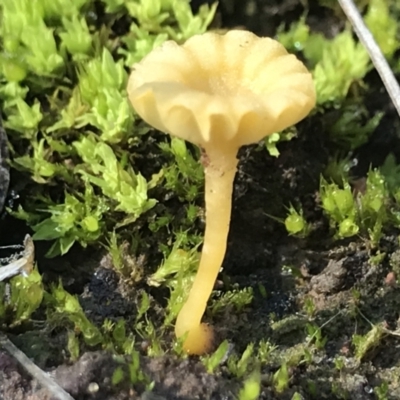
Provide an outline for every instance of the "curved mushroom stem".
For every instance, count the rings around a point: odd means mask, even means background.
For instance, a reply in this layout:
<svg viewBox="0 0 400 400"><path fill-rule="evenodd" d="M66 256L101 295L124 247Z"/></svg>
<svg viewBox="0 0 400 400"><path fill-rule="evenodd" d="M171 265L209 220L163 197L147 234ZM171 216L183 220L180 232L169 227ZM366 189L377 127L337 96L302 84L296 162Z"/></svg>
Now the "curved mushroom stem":
<svg viewBox="0 0 400 400"><path fill-rule="evenodd" d="M187 300L178 315L175 327L175 333L178 338L186 335L183 347L190 354L202 354L211 350L214 336L212 328L205 324L201 324L201 320L206 308L207 302L210 296L225 255L231 215L233 185L237 164L237 148L229 150L219 150L206 148L202 163L205 167L205 192L206 224L204 240L199 268Z"/></svg>

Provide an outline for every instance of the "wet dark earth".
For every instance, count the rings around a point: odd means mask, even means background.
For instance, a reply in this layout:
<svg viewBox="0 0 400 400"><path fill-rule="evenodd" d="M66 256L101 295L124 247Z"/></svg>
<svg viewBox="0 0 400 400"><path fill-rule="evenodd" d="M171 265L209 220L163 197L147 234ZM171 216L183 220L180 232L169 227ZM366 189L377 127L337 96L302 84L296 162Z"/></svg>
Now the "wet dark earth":
<svg viewBox="0 0 400 400"><path fill-rule="evenodd" d="M224 292L236 288L253 288L254 300L240 312L226 310L212 320L220 340L228 339L231 346L228 352L240 356L250 343L268 339L276 348L265 362L259 365L261 376L261 399L346 399L400 399L400 361L399 340L393 332L399 330L400 289L396 283L396 276L400 271L399 231L387 232L379 245L386 255L375 265L370 262L373 252L362 238L334 241L320 207L318 193L320 178L334 149L327 133L326 115L318 113L298 125L298 138L279 144L280 156L276 159L256 145L241 149L239 168L235 184L233 213L227 253L217 290ZM154 386L151 390L143 380L133 386L128 378L116 384L110 382L114 372L119 367L129 375L130 359L99 348L85 349L77 361L68 363L65 352L67 337L65 330L45 327L33 322L8 332L8 337L77 400L91 399L106 400L140 399L144 400L237 399L245 377L239 378L232 375L224 360L214 373L208 373L198 357L181 359L172 352L156 357L146 354L147 343L139 337L135 343L140 351L140 368ZM161 327L167 291L150 288L144 283L131 287L112 270L108 255L96 249L73 248L66 257L48 260L42 256L47 249L38 244L38 265L46 283L61 281L67 291L78 296L85 313L97 326L101 326L105 319L134 321L141 292L150 293L152 323ZM400 141L397 135L398 118L376 73L372 70L367 77L369 91L364 101L369 112L384 111L384 116L369 142L351 154L357 162L351 174L362 179L371 165L380 166L391 151L400 159ZM300 2L292 0L244 2L221 0L218 24L224 27L243 26L261 35L274 35L278 26L298 20L304 10ZM50 394L25 372L7 352L0 349L0 400L51 399ZM288 236L284 226L269 216L284 217L289 203L302 204L305 218L313 224L312 234L306 240ZM332 37L344 27L344 21L329 9L310 2L308 21L312 28ZM0 230L0 245L19 243L28 231L24 225L3 213ZM378 325L383 330L360 360L357 356L352 340L354 334L365 334ZM273 375L285 361L289 366L290 386L279 394L274 387ZM7 186L7 175L2 168L4 157L4 137L0 137L0 204ZM15 193L21 185L18 175L12 176L11 186L5 203L15 201ZM311 338L307 326L310 322L320 328L325 342L320 346L315 336ZM148 254L146 267L151 271L158 265L160 254ZM378 397L373 391L384 382L390 383L386 397ZM165 344L172 343L172 331L164 333ZM39 309L37 320L46 320ZM304 358L304 349L308 350L309 358ZM193 0L193 7L202 2ZM15 235L8 234L11 226Z"/></svg>

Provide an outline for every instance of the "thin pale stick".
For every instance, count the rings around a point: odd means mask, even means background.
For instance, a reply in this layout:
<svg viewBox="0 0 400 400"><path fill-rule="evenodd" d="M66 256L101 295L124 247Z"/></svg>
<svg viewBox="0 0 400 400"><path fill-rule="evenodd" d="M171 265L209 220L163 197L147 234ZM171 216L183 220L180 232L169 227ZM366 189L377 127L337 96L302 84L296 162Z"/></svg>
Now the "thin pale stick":
<svg viewBox="0 0 400 400"><path fill-rule="evenodd" d="M34 378L39 382L41 386L49 390L54 399L61 400L73 400L75 399L71 396L63 389L49 376L37 366L20 350L7 338L4 334L0 333L0 347L2 347L15 358L26 371Z"/></svg>
<svg viewBox="0 0 400 400"><path fill-rule="evenodd" d="M363 44L367 51L376 69L379 74L390 97L400 117L400 87L390 67L380 49L373 36L365 24L357 8L352 0L338 0L339 3L351 24L359 39Z"/></svg>
<svg viewBox="0 0 400 400"><path fill-rule="evenodd" d="M5 266L0 266L0 282L10 278L16 275L21 274L25 276L32 271L34 264L35 250L33 241L30 235L26 235L24 241L24 248L23 257L14 261L9 264Z"/></svg>

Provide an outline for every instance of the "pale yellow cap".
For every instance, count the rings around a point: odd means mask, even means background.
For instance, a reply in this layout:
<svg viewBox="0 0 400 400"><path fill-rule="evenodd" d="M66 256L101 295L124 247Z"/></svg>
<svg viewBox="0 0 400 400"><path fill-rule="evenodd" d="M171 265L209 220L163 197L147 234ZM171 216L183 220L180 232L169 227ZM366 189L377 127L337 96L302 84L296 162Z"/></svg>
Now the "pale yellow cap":
<svg viewBox="0 0 400 400"><path fill-rule="evenodd" d="M133 66L128 85L129 98L136 112L149 124L159 130L176 136L206 148L211 145L223 145L229 142L238 147L259 141L264 137L294 124L304 118L315 105L316 97L312 76L301 61L289 54L280 43L270 38L260 38L248 31L233 30L223 35L210 32L192 37L181 46L170 40L154 50L141 61Z"/></svg>

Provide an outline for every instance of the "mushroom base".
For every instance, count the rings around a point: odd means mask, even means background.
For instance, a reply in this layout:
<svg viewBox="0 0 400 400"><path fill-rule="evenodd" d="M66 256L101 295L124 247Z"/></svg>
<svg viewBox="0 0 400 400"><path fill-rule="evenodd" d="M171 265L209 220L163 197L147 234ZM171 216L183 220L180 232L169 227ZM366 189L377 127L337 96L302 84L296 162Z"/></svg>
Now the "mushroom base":
<svg viewBox="0 0 400 400"><path fill-rule="evenodd" d="M214 345L214 337L215 339L214 329L209 325L202 323L196 327L191 329L187 334L183 343L183 348L188 354L195 355L200 355L208 353L213 349ZM175 330L176 336L179 337L185 336Z"/></svg>

